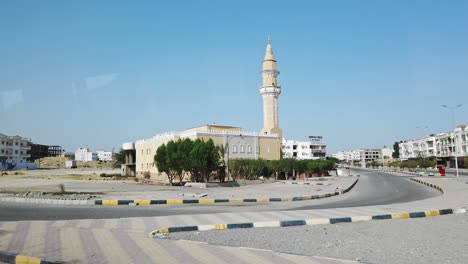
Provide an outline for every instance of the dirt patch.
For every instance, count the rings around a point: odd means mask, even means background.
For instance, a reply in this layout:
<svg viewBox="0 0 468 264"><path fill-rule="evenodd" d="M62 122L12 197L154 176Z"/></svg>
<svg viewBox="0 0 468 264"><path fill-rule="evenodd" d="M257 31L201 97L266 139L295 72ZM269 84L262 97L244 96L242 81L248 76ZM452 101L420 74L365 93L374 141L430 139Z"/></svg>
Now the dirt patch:
<svg viewBox="0 0 468 264"><path fill-rule="evenodd" d="M38 159L34 162L39 165L38 166L39 168L44 169L48 169L65 168L65 163L71 159L64 157L46 157L44 158ZM86 162L77 161L77 167L80 168L112 168L112 162L102 162L98 161Z"/></svg>

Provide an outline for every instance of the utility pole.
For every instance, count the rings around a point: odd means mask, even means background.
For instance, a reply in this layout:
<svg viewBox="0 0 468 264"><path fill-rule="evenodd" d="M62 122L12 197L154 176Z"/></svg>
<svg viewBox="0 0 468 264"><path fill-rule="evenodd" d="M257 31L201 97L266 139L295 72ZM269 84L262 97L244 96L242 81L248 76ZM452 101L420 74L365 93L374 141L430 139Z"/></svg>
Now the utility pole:
<svg viewBox="0 0 468 264"><path fill-rule="evenodd" d="M455 162L456 174L457 180L459 177L458 161L457 154L456 142L456 137L455 135L451 133L452 136L453 150ZM451 113L452 129L455 130L455 110L463 105L461 104L460 104L456 106L451 106L443 105L441 106L449 109ZM453 133L455 132L454 130Z"/></svg>

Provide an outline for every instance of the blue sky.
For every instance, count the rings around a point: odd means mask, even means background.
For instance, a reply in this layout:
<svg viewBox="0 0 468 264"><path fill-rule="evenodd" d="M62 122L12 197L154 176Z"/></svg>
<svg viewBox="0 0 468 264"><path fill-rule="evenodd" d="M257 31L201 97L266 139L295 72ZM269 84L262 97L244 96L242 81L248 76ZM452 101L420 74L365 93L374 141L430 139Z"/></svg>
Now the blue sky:
<svg viewBox="0 0 468 264"><path fill-rule="evenodd" d="M468 1L199 1L0 1L0 133L30 137L37 143L58 144L70 151L86 145L95 150L117 148L124 142L150 137L157 133L180 130L214 121L218 124L239 126L249 131L259 131L262 127L262 101L258 91L261 81L260 72L268 34L272 36L272 45L281 73L278 80L282 88L279 104L280 125L287 139L307 140L309 135L322 135L329 148L329 152L355 148L389 145L396 140L413 138L427 133L448 131L451 125L450 112L439 105L465 104L456 111L456 124L468 122Z"/></svg>

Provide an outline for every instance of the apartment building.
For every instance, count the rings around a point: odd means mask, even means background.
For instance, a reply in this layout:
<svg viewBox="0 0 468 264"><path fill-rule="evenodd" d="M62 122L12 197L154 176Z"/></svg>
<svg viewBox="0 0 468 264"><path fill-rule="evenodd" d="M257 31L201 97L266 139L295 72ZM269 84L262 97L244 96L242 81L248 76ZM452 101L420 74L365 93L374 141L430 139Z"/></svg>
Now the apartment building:
<svg viewBox="0 0 468 264"><path fill-rule="evenodd" d="M326 144L321 142L311 141L303 141L289 140L283 139L282 144L283 158L293 158L301 160L306 159L316 159L325 158L326 154Z"/></svg>
<svg viewBox="0 0 468 264"><path fill-rule="evenodd" d="M454 130L455 142L455 147L458 156L468 156L468 125L460 125Z"/></svg>
<svg viewBox="0 0 468 264"><path fill-rule="evenodd" d="M385 146L381 148L363 149L359 149L348 151L341 151L331 155L331 156L343 161L351 163L359 163L363 166L370 162L378 162L380 163L384 162L386 164L392 160L392 156L394 151L393 148L389 148Z"/></svg>
<svg viewBox="0 0 468 264"><path fill-rule="evenodd" d="M392 159L392 155L394 151L392 148L388 148L384 146L383 148L369 149L364 149L360 151L361 161L361 166L365 166L365 164L372 162L377 162L385 164L391 160Z"/></svg>
<svg viewBox="0 0 468 264"><path fill-rule="evenodd" d="M444 134L440 134L437 136L433 135L416 140L406 141L399 143L400 159L405 160L410 158L425 157L432 157L437 155L438 136L442 136Z"/></svg>
<svg viewBox="0 0 468 264"><path fill-rule="evenodd" d="M331 155L333 157L346 162L351 163L356 162L360 162L361 160L361 151L363 150L357 149L359 150L344 151L340 151L336 153Z"/></svg>
<svg viewBox="0 0 468 264"><path fill-rule="evenodd" d="M103 151L96 151L97 159L98 160L103 162L107 162L112 161L113 156L112 153L113 152Z"/></svg>
<svg viewBox="0 0 468 264"><path fill-rule="evenodd" d="M402 141L399 145L400 155L400 160L406 160L421 157L425 158L430 157L436 158L443 163L445 163L447 167L454 167L454 159L455 155L459 157L468 156L468 125L460 125L450 132L435 134L418 139Z"/></svg>
<svg viewBox="0 0 468 264"><path fill-rule="evenodd" d="M84 162L97 161L98 159L97 154L90 151L89 148L85 147L84 148L80 148L75 151L75 160Z"/></svg>
<svg viewBox="0 0 468 264"><path fill-rule="evenodd" d="M31 168L35 168L35 165L28 162L31 156L31 139L19 136L8 136L0 133L0 169L16 169Z"/></svg>

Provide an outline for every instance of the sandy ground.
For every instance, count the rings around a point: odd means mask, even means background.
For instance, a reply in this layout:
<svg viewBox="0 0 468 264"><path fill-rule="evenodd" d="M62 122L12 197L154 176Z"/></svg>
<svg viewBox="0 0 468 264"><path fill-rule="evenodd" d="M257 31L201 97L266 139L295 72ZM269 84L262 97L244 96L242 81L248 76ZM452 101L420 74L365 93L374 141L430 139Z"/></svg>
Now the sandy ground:
<svg viewBox="0 0 468 264"><path fill-rule="evenodd" d="M186 188L188 187L169 186L147 185L135 182L133 179L125 180L113 180L110 178L100 177L101 173L112 174L118 174L119 170L101 169L51 169L49 170L40 170L22 171L23 175L8 175L0 177L0 191L7 192L24 192L28 191L39 192L55 192L60 190L59 184L64 184L66 192L100 192L105 193L98 196L98 198L109 199L150 199L176 199L211 198L251 198L274 197L289 197L313 195L334 192L337 187L347 188L357 179L352 177L327 177L320 181L315 180L311 181L311 185L297 185L278 183L267 183L255 184L238 187Z"/></svg>

